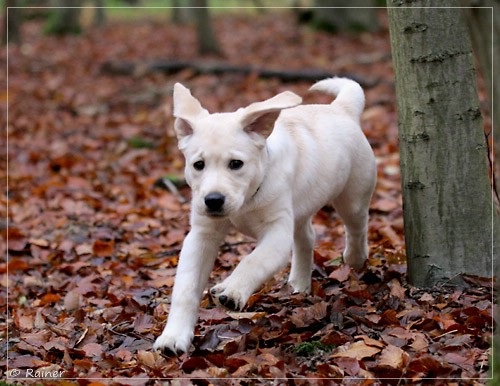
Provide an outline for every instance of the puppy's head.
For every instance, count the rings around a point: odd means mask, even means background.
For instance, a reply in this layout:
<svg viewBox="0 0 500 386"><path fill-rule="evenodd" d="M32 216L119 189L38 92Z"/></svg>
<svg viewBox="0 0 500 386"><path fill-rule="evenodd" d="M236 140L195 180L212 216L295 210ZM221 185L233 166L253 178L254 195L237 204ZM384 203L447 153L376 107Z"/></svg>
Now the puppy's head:
<svg viewBox="0 0 500 386"><path fill-rule="evenodd" d="M220 113L210 114L190 92L187 88L178 83L174 86L174 106L175 126L179 147L186 159L185 176L193 191L192 209L199 214L212 217L225 217L239 211L243 206L257 191L263 180L267 158L266 139L262 132L273 125L282 109L293 107L301 103L301 98L292 92L285 92L265 101L255 103L231 113Z"/></svg>

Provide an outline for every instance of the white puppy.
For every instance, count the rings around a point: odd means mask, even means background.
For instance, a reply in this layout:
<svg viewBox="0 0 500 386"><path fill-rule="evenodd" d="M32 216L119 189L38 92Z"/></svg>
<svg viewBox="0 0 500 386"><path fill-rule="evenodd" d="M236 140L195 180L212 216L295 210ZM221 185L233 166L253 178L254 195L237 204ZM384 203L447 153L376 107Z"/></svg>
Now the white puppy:
<svg viewBox="0 0 500 386"><path fill-rule="evenodd" d="M310 291L314 238L312 216L325 204L332 204L345 223L346 245L343 256L345 262L355 268L361 268L368 255L367 233L369 204L376 180L376 166L373 152L360 127L360 116L364 107L364 93L358 83L345 78L333 78L318 82L311 89L338 95L330 105L300 105L302 98L291 92L284 92L268 100L252 104L235 112L209 114L183 85L176 84L174 90L174 106L175 126L180 148L186 159L185 176L193 192L191 215L191 230L185 239L179 260L168 321L164 330L154 344L154 349L165 349L175 353L186 352L191 344L201 298L220 246L230 226L256 238L257 243L255 250L244 258L229 277L211 289L211 294L223 305L232 309L242 309L253 292L286 265L292 250L293 256L288 283L295 292ZM274 129L267 139L263 134L274 122Z"/></svg>

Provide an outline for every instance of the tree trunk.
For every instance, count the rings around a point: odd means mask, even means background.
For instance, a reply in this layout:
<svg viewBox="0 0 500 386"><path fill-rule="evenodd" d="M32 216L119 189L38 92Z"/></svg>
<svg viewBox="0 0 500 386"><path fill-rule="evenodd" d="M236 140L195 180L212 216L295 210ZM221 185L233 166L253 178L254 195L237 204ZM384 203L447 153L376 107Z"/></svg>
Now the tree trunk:
<svg viewBox="0 0 500 386"><path fill-rule="evenodd" d="M48 34L62 35L69 34L79 34L82 30L80 22L80 7L83 1L79 0L74 0L71 2L71 6L68 6L68 2L64 0L54 0L53 2L54 6L59 8L52 9L51 13L45 25L44 32Z"/></svg>
<svg viewBox="0 0 500 386"><path fill-rule="evenodd" d="M198 45L198 51L200 55L221 55L221 50L219 49L219 45L212 27L209 12L207 5L207 0L192 0L194 17L195 17Z"/></svg>
<svg viewBox="0 0 500 386"><path fill-rule="evenodd" d="M500 63L500 44L499 40L500 34L500 0L487 1L483 0L477 0L473 1L467 0L462 2L462 6L475 7L482 7L495 6L492 8L467 8L466 11L467 20L471 34L473 47L489 92L490 110L491 117L497 118L493 121L494 140L495 158L495 177L497 190L500 189L500 127L499 123L500 115L500 82L493 83L493 62L497 65ZM498 37L493 40L493 36Z"/></svg>
<svg viewBox="0 0 500 386"><path fill-rule="evenodd" d="M191 20L190 9L188 8L182 7L182 4L184 4L187 2L180 0L172 0L171 19L172 23L177 24L182 24L187 23Z"/></svg>
<svg viewBox="0 0 500 386"><path fill-rule="evenodd" d="M106 23L105 3L104 0L95 0L94 18L93 23L96 26L101 27L105 25Z"/></svg>
<svg viewBox="0 0 500 386"><path fill-rule="evenodd" d="M3 16L5 29L2 38L2 44L10 43L19 44L21 40L20 31L21 19L22 21L21 12L22 10L19 8L8 8L16 6L15 0L7 0L5 3Z"/></svg>
<svg viewBox="0 0 500 386"><path fill-rule="evenodd" d="M374 31L378 29L378 23L376 9L371 7L376 5L375 0L337 0L333 2L330 0L316 0L315 5L312 23L316 28L334 32L345 32Z"/></svg>
<svg viewBox="0 0 500 386"><path fill-rule="evenodd" d="M493 8L468 8L465 10L466 14L466 18L469 28L476 57L479 63L482 74L489 92L490 112L492 119L492 125L494 145L494 158L495 162L492 166L495 170L495 178L497 193L500 188L500 134L499 130L500 126L498 122L500 118L500 82L493 82L494 62L497 66L500 61L500 45L498 37L500 36L500 0L487 1L483 0L462 0L462 5L466 7L486 7L493 6ZM491 365L490 376L492 377L500 373L500 335L498 329L494 336L494 342L493 346L494 352L490 360ZM496 261L495 274L499 277L498 261ZM495 320L500 320L500 310L497 309ZM497 280L496 287L496 292L499 293L500 285ZM495 220L498 226L498 216ZM496 233L496 239L500 235ZM492 36L496 36L495 40Z"/></svg>
<svg viewBox="0 0 500 386"><path fill-rule="evenodd" d="M453 0L389 0L389 5L402 5L402 8L388 8L391 43L396 80L404 218L409 280L413 285L427 287L451 279L458 279L462 273L484 276L492 276L492 198L487 166L487 151L477 93L471 43L461 9L456 9L457 2ZM425 8L433 5L447 8Z"/></svg>

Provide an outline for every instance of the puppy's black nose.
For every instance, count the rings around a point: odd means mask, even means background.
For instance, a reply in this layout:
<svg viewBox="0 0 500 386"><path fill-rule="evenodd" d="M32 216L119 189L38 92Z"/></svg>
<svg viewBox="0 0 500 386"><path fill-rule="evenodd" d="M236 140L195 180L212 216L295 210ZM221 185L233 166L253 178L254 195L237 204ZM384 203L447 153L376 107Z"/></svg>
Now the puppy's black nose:
<svg viewBox="0 0 500 386"><path fill-rule="evenodd" d="M213 213L221 212L225 201L225 196L218 192L214 192L206 195L204 200L207 208L210 212L215 212Z"/></svg>

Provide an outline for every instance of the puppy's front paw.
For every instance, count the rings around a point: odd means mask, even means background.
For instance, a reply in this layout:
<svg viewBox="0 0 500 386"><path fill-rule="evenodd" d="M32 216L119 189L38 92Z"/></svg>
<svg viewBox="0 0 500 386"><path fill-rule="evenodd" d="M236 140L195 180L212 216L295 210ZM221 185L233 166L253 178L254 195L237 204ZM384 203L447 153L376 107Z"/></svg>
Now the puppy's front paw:
<svg viewBox="0 0 500 386"><path fill-rule="evenodd" d="M211 288L210 293L212 297L216 303L225 307L231 310L241 310L245 305L249 297L237 290L232 290L227 287L223 287L222 283Z"/></svg>
<svg viewBox="0 0 500 386"><path fill-rule="evenodd" d="M158 337L154 343L153 348L155 350L160 350L167 354L180 355L183 353L187 352L191 344L194 334L192 333L180 333L164 330L162 334Z"/></svg>

